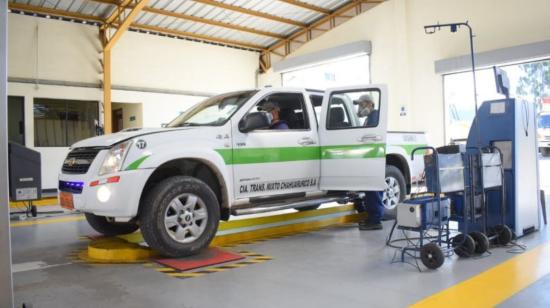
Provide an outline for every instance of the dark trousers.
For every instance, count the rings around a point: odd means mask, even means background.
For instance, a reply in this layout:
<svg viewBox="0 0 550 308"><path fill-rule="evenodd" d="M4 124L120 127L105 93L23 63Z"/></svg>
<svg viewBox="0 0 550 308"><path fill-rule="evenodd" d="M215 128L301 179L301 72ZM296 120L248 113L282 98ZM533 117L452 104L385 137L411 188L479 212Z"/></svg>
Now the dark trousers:
<svg viewBox="0 0 550 308"><path fill-rule="evenodd" d="M355 204L356 210L360 213L367 212L368 216L367 221L369 223L380 223L382 218L384 214L383 195L382 191L378 192L374 191L367 191L364 198L355 200Z"/></svg>

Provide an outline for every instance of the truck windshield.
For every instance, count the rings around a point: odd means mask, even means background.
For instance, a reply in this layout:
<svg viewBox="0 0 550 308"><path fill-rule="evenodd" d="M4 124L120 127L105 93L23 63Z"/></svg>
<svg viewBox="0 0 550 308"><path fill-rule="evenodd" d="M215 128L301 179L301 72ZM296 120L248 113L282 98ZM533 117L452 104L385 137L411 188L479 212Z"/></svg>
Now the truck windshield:
<svg viewBox="0 0 550 308"><path fill-rule="evenodd" d="M200 126L220 126L226 123L236 111L254 95L259 91L254 90L252 91L244 91L227 93L212 97L193 107L188 111L181 114L167 125L167 127Z"/></svg>
<svg viewBox="0 0 550 308"><path fill-rule="evenodd" d="M538 123L538 127L541 128L550 128L550 114L546 114L548 115L543 115L539 116Z"/></svg>

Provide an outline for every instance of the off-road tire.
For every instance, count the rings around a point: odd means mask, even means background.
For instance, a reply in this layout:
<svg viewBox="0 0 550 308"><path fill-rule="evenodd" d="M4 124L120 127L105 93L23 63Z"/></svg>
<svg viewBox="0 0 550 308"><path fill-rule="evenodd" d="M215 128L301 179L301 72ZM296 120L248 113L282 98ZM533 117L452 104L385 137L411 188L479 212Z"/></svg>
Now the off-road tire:
<svg viewBox="0 0 550 308"><path fill-rule="evenodd" d="M208 246L214 237L217 231L220 218L220 207L215 194L208 185L198 179L186 176L176 176L165 179L159 183L147 193L141 204L140 225L143 236L149 246L163 255L171 257L182 257L196 254ZM173 239L169 234L165 226L164 218L166 210L172 200L178 196L186 193L198 196L205 204L208 217L206 227L200 236L195 240L189 243L181 243Z"/></svg>
<svg viewBox="0 0 550 308"><path fill-rule="evenodd" d="M106 236L114 236L118 235L129 234L135 232L139 227L136 223L132 222L120 223L114 222L110 222L107 218L103 216L99 216L89 213L85 213L85 217L88 222L93 229L102 234Z"/></svg>

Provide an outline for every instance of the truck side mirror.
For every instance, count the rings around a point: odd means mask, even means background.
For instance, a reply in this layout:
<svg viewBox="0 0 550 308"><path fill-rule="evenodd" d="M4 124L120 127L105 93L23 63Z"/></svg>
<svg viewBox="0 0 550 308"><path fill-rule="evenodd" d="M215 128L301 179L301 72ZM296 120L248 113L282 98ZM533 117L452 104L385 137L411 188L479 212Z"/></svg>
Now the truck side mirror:
<svg viewBox="0 0 550 308"><path fill-rule="evenodd" d="M244 116L239 123L238 126L240 132L245 133L258 129L267 128L270 126L271 122L270 114L265 112L261 111L259 112L252 112Z"/></svg>

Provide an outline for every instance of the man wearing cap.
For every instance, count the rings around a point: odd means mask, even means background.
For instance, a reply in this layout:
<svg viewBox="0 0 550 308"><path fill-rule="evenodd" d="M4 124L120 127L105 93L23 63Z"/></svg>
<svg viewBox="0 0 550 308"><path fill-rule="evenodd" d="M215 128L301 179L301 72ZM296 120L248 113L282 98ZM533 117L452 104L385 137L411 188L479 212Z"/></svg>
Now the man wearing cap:
<svg viewBox="0 0 550 308"><path fill-rule="evenodd" d="M369 127L375 127L378 125L379 111L375 109L375 104L371 96L367 94L364 94L357 99L356 102L358 104L358 108L357 115L360 117L368 117L364 125L364 126Z"/></svg>
<svg viewBox="0 0 550 308"><path fill-rule="evenodd" d="M383 191L366 191L364 197L360 198L355 201L355 207L358 213L367 212L367 218L359 222L359 230L378 230L382 229L381 220L384 214L383 195ZM374 101L370 95L364 94L356 100L358 107L357 115L360 117L368 117L364 125L366 127L376 127L378 123L379 114L375 107Z"/></svg>
<svg viewBox="0 0 550 308"><path fill-rule="evenodd" d="M270 129L274 129L278 130L283 129L289 129L289 127L286 121L280 119L280 109L279 105L275 102L267 102L261 106L261 110L265 111L271 114L272 115L272 119L270 127Z"/></svg>

